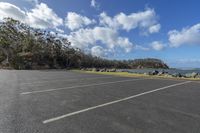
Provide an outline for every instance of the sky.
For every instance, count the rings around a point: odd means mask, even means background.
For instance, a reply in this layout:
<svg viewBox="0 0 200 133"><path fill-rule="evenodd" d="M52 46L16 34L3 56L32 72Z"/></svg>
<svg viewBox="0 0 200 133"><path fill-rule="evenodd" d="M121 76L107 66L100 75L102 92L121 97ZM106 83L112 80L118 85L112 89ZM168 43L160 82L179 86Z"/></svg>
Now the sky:
<svg viewBox="0 0 200 133"><path fill-rule="evenodd" d="M200 68L200 7L199 9L200 1L198 0L58 0L60 1L52 0L0 0L0 21L7 16L21 21L35 28L39 28L45 30L50 30L57 33L61 36L67 37L73 47L79 48L82 50L95 56L111 59L118 59L120 60L125 59L148 58L157 58L161 59L171 67Z"/></svg>

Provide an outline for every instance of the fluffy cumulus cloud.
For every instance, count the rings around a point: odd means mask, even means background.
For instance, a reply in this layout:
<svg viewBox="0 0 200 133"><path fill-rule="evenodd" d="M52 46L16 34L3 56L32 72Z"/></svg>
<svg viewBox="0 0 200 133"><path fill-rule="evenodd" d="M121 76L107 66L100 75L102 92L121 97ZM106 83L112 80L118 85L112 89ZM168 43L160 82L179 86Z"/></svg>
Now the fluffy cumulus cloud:
<svg viewBox="0 0 200 133"><path fill-rule="evenodd" d="M169 34L169 40L171 47L178 47L185 44L186 45L200 45L200 23L198 24L197 24L191 27L184 28L180 31L175 30L169 31L168 36Z"/></svg>
<svg viewBox="0 0 200 133"><path fill-rule="evenodd" d="M150 33L154 33L159 32L161 26L160 25L157 21L157 17L158 18L154 10L155 9L146 9L145 11L137 12L138 13L133 13L129 15L127 15L124 13L120 13L113 17L108 16L105 12L101 13L100 16L100 21L101 25L107 26L116 29L122 29L128 31L129 31L133 29L138 28L142 29L145 33L149 34Z"/></svg>
<svg viewBox="0 0 200 133"><path fill-rule="evenodd" d="M4 18L10 17L21 21L25 21L26 19L26 13L18 7L9 3L4 2L0 2L0 19L2 20Z"/></svg>
<svg viewBox="0 0 200 133"><path fill-rule="evenodd" d="M27 13L27 21L32 27L44 29L49 28L55 28L63 24L63 20L57 16L57 14L50 8L45 4L43 3L40 4L36 6L37 7L31 10L31 11Z"/></svg>
<svg viewBox="0 0 200 133"><path fill-rule="evenodd" d="M63 24L63 22L62 18L59 18L55 12L45 4L43 3L37 4L34 8L29 11L24 11L18 7L9 3L1 2L0 3L0 18L1 20L6 17L10 17L23 22L30 25L31 27L44 29L49 28L56 28L61 25Z"/></svg>
<svg viewBox="0 0 200 133"><path fill-rule="evenodd" d="M163 45L162 42L156 41L155 41L151 43L151 46L153 50L160 51L164 49L165 47L164 43Z"/></svg>
<svg viewBox="0 0 200 133"><path fill-rule="evenodd" d="M159 24L155 24L157 25L150 26L148 30L149 30L149 33L155 33L159 32L159 31L161 27L161 25Z"/></svg>
<svg viewBox="0 0 200 133"><path fill-rule="evenodd" d="M118 34L118 32L110 28L106 27L96 27L92 28L80 29L78 31L72 32L67 36L70 41L72 42L72 46L77 47L81 49L88 48L92 46L96 46L98 42L104 45L105 45L105 49L110 50L112 50L116 48L120 48L122 49L126 52L130 52L132 49L133 48L133 44L129 41L129 39L125 37L120 37Z"/></svg>
<svg viewBox="0 0 200 133"><path fill-rule="evenodd" d="M104 57L110 53L114 54L117 52L129 52L133 49L148 50L151 48L146 48L142 46L138 45L134 45L128 38L120 35L120 30L124 30L128 32L129 31L138 28L145 34L150 34L154 33L159 32L161 26L157 20L157 16L154 9L148 9L136 13L132 13L128 15L124 13L120 13L112 17L109 16L104 12L99 15L99 21L92 19L74 12L68 12L64 23L62 18L61 18L50 8L44 3L38 3L38 0L23 0L28 1L35 4L33 8L28 10L24 10L12 4L4 2L0 2L0 20L6 17L11 17L15 19L19 20L35 28L46 29L53 29L61 35L68 38L73 47L81 48L79 49L90 51L92 55ZM164 47L158 42L153 44L152 43L152 48L156 50L160 50ZM170 32L170 36L175 36L178 34L184 34L185 30L181 32L176 31ZM66 35L61 27L61 26L65 26L72 31ZM94 0L91 0L91 7L98 7L98 3ZM190 33L198 33L194 29L196 28L186 29L191 30Z"/></svg>
<svg viewBox="0 0 200 133"><path fill-rule="evenodd" d="M79 29L85 26L96 23L96 22L93 18L92 20L87 17L83 16L81 16L81 15L74 12L68 12L65 22L65 26L69 28L70 30L74 30Z"/></svg>
<svg viewBox="0 0 200 133"><path fill-rule="evenodd" d="M91 49L91 53L93 56L102 57L106 57L106 52L107 52L103 47L99 46L93 46Z"/></svg>

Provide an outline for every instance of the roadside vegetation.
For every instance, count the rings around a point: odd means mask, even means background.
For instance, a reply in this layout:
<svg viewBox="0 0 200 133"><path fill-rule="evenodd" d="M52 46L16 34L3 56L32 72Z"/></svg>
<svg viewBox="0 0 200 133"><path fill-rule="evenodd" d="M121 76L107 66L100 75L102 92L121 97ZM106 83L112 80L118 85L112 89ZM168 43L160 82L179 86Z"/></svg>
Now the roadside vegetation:
<svg viewBox="0 0 200 133"><path fill-rule="evenodd" d="M57 34L52 32L38 29L34 29L27 25L11 18L5 18L4 21L0 22L0 68L23 69L53 69L70 68L68 69L75 68L121 68L125 69L138 68L169 68L163 61L156 59L147 59L125 60L121 61L117 60L111 60L95 57L89 54L86 54L82 51L80 49L71 47L71 44L66 37Z"/></svg>
<svg viewBox="0 0 200 133"><path fill-rule="evenodd" d="M112 69L107 69L106 71L99 69L101 70L92 69L94 70L89 69L87 70L73 70L73 71L86 73L95 74L110 75L114 76L129 77L134 77L151 78L165 79L169 79L186 80L194 80L199 81L200 79L200 74L198 73L192 72L194 73L188 73L184 75L182 73L182 75L177 73L171 74L167 73L163 71L161 73L161 71L159 72L155 70L151 72L147 73L131 73L127 71L116 70Z"/></svg>

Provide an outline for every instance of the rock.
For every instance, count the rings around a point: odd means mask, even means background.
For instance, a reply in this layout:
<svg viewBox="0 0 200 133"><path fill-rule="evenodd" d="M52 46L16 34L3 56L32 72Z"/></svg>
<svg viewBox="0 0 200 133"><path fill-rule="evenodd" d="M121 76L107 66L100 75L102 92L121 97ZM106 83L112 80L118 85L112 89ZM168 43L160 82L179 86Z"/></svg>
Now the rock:
<svg viewBox="0 0 200 133"><path fill-rule="evenodd" d="M200 74L199 74L194 78L199 78L200 80Z"/></svg>
<svg viewBox="0 0 200 133"><path fill-rule="evenodd" d="M192 78L193 76L195 78L198 74L199 73L193 72L192 74Z"/></svg>
<svg viewBox="0 0 200 133"><path fill-rule="evenodd" d="M116 72L117 71L116 68L112 68L114 69L106 69L106 72Z"/></svg>
<svg viewBox="0 0 200 133"><path fill-rule="evenodd" d="M195 72L191 73L189 73L185 74L185 77L188 78L197 78L195 77L199 74Z"/></svg>
<svg viewBox="0 0 200 133"><path fill-rule="evenodd" d="M92 68L87 68L84 70L88 71L92 71Z"/></svg>
<svg viewBox="0 0 200 133"><path fill-rule="evenodd" d="M176 73L172 74L172 77L181 77L183 76L179 73Z"/></svg>
<svg viewBox="0 0 200 133"><path fill-rule="evenodd" d="M85 71L87 69L85 68L81 68L82 71Z"/></svg>
<svg viewBox="0 0 200 133"><path fill-rule="evenodd" d="M162 71L161 71L156 75L160 75L159 76L167 74L168 76L168 72Z"/></svg>
<svg viewBox="0 0 200 133"><path fill-rule="evenodd" d="M151 72L151 75L156 75L160 72L159 71L155 70Z"/></svg>
<svg viewBox="0 0 200 133"><path fill-rule="evenodd" d="M156 75L160 76L164 74L164 73L165 72L161 71Z"/></svg>
<svg viewBox="0 0 200 133"><path fill-rule="evenodd" d="M147 75L152 75L152 72L145 72L142 74Z"/></svg>
<svg viewBox="0 0 200 133"><path fill-rule="evenodd" d="M102 69L98 70L101 72L106 72L106 68Z"/></svg>
<svg viewBox="0 0 200 133"><path fill-rule="evenodd" d="M136 67L138 68L136 69L143 69L144 67L140 65Z"/></svg>
<svg viewBox="0 0 200 133"><path fill-rule="evenodd" d="M111 71L109 72L116 72L116 69L114 68L109 70Z"/></svg>
<svg viewBox="0 0 200 133"><path fill-rule="evenodd" d="M191 78L191 73L186 73L185 76L187 78Z"/></svg>
<svg viewBox="0 0 200 133"><path fill-rule="evenodd" d="M152 72L146 72L143 74L148 75L153 75Z"/></svg>

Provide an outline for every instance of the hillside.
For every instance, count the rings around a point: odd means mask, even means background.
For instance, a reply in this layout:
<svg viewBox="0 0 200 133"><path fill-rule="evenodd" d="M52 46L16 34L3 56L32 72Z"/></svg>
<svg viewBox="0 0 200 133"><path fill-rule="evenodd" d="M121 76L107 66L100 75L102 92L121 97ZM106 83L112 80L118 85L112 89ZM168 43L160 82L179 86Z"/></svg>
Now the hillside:
<svg viewBox="0 0 200 133"><path fill-rule="evenodd" d="M99 68L168 68L168 66L160 60L156 59L146 59L126 60L122 61L116 60L110 60L101 58L86 54L79 49L73 48L67 38L58 35L58 34L47 31L32 28L25 24L10 18L6 18L3 22L0 22L0 64L1 68L26 69L45 69L76 68L90 68L94 67Z"/></svg>
<svg viewBox="0 0 200 133"><path fill-rule="evenodd" d="M148 58L146 59L137 59L133 60L131 64L132 68L140 68L138 69L147 68L161 68L168 69L169 68L167 64L166 64L161 60L153 58Z"/></svg>

